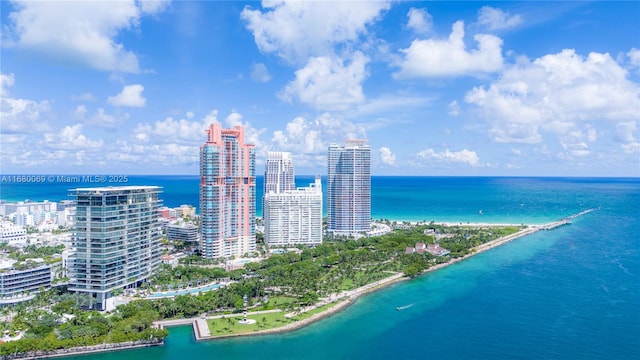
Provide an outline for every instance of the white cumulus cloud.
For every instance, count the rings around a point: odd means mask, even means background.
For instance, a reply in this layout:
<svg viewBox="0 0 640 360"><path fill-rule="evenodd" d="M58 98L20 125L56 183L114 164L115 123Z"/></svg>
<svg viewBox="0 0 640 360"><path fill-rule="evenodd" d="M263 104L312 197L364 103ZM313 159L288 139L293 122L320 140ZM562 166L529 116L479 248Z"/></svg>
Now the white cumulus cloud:
<svg viewBox="0 0 640 360"><path fill-rule="evenodd" d="M50 127L43 117L43 115L51 113L51 107L49 101L44 101L38 102L26 99L6 98L0 97L0 118L2 119L1 128L3 133L30 133L34 132L47 131Z"/></svg>
<svg viewBox="0 0 640 360"><path fill-rule="evenodd" d="M449 103L447 111L448 115L453 116L459 116L461 113L460 107L457 101L458 100L453 100L453 101Z"/></svg>
<svg viewBox="0 0 640 360"><path fill-rule="evenodd" d="M170 4L172 0L138 0L141 10L145 13L152 14L156 14L161 12L165 10Z"/></svg>
<svg viewBox="0 0 640 360"><path fill-rule="evenodd" d="M488 6L484 6L479 10L478 15L478 22L483 25L487 26L489 30L500 30L505 29L512 28L522 23L522 19L520 15L513 15L500 9Z"/></svg>
<svg viewBox="0 0 640 360"><path fill-rule="evenodd" d="M580 123L609 121L616 122L640 119L640 86L628 79L628 73L607 54L591 52L586 58L577 54L574 50L566 49L559 53L542 56L534 61L522 60L505 70L500 78L487 87L476 87L467 93L465 99L467 103L475 105L479 115L490 124L489 134L496 142L535 143L543 141L542 130L565 136L580 126L585 127Z"/></svg>
<svg viewBox="0 0 640 360"><path fill-rule="evenodd" d="M396 164L396 155L387 147L381 147L379 150L382 163L386 164L387 165L395 166Z"/></svg>
<svg viewBox="0 0 640 360"><path fill-rule="evenodd" d="M132 52L125 49L124 45L116 41L116 37L120 31L137 27L143 14L155 14L165 9L167 1L137 1L133 0L111 1L76 1L72 2L12 0L14 10L8 16L10 22L6 28L7 45L33 50L61 61L81 64L99 70L138 73L140 69L137 56Z"/></svg>
<svg viewBox="0 0 640 360"><path fill-rule="evenodd" d="M430 15L426 9L421 9L411 8L407 15L408 20L406 26L411 29L415 32L420 34L424 34L428 33L432 30L433 24L433 20L431 14Z"/></svg>
<svg viewBox="0 0 640 360"><path fill-rule="evenodd" d="M15 81L15 77L13 73L5 74L0 73L0 96L5 97L9 96L9 91L8 89L13 86Z"/></svg>
<svg viewBox="0 0 640 360"><path fill-rule="evenodd" d="M134 137L141 140L150 139L155 142L162 141L162 143L175 142L185 143L194 145L204 143L206 139L205 129L210 124L203 121L190 121L184 118L175 120L173 117L168 117L163 120L156 121L152 124L146 123L140 123L134 130Z"/></svg>
<svg viewBox="0 0 640 360"><path fill-rule="evenodd" d="M466 164L472 166L477 166L479 162L479 158L475 151L472 151L465 149L458 151L453 152L448 149L441 152L437 152L431 148L418 152L418 157L425 160L449 163L461 163Z"/></svg>
<svg viewBox="0 0 640 360"><path fill-rule="evenodd" d="M477 48L467 51L464 40L464 25L463 21L458 21L452 26L452 31L448 39L429 39L423 40L417 39L412 42L409 48L400 50L404 58L399 62L400 71L394 74L397 78L411 78L415 77L422 78L473 75L481 73L491 73L501 70L503 66L502 48L502 40L496 36L485 34L476 34L473 39L477 42Z"/></svg>
<svg viewBox="0 0 640 360"><path fill-rule="evenodd" d="M632 48L632 49L628 51L626 55L627 55L632 66L639 67L640 67L640 49Z"/></svg>
<svg viewBox="0 0 640 360"><path fill-rule="evenodd" d="M144 107L146 104L146 99L142 95L144 88L142 85L138 84L124 86L122 92L115 96L108 98L108 102L114 106L131 107Z"/></svg>
<svg viewBox="0 0 640 360"><path fill-rule="evenodd" d="M300 163L300 166L319 166L326 165L326 157L329 144L334 143L341 143L346 139L366 139L366 128L360 124L351 122L341 117L337 117L329 113L324 113L312 120L308 120L303 117L297 117L290 121L283 130L277 130L273 132L271 142L274 149L292 152L296 157L296 164Z"/></svg>
<svg viewBox="0 0 640 360"><path fill-rule="evenodd" d="M245 142L256 146L256 148L260 154L264 154L266 157L266 150L264 145L260 137L267 131L265 128L259 129L254 128L249 121L245 121L240 113L236 112L232 112L226 117L225 121L229 127L240 126L244 127L245 135Z"/></svg>
<svg viewBox="0 0 640 360"><path fill-rule="evenodd" d="M9 134L22 133L27 134L35 132L42 132L50 130L49 124L45 121L44 115L51 115L51 110L50 102L45 100L40 102L27 99L20 99L10 97L8 88L14 85L15 81L15 77L13 73L7 74L0 73L0 129L3 134Z"/></svg>
<svg viewBox="0 0 640 360"><path fill-rule="evenodd" d="M356 52L347 65L341 58L331 57L314 57L310 59L305 67L295 72L296 78L288 84L279 95L281 99L290 102L294 99L313 106L318 109L327 110L344 110L355 104L362 103L365 98L361 84L367 75L366 65L370 59L360 52Z"/></svg>
<svg viewBox="0 0 640 360"><path fill-rule="evenodd" d="M267 53L274 53L291 63L303 63L310 57L333 53L333 47L337 44L358 40L361 35L367 34L367 26L376 20L382 12L390 7L390 1L360 1L356 2L346 1L262 1L264 11L251 9L248 5L241 13L241 18L246 22L246 26L253 34L256 44L261 51Z"/></svg>
<svg viewBox="0 0 640 360"><path fill-rule="evenodd" d="M90 140L82 133L83 125L81 124L76 124L71 126L66 126L57 133L50 133L44 134L44 140L48 147L55 149L68 149L76 151L80 151L84 149L96 149L103 146L103 140Z"/></svg>
<svg viewBox="0 0 640 360"><path fill-rule="evenodd" d="M99 127L108 128L113 128L117 125L121 124L129 119L129 113L124 113L110 114L106 112L103 108L98 108L93 115L89 115L89 111L85 105L78 105L72 115L74 119L86 125L94 125Z"/></svg>
<svg viewBox="0 0 640 360"><path fill-rule="evenodd" d="M362 103L365 99L361 85L368 75L364 68L370 59L361 52L367 50L366 42L371 40L368 27L379 19L382 12L390 8L391 1L279 1L262 1L262 9L252 9L250 5L245 7L241 14L248 30L252 32L256 45L262 52L275 54L298 69L295 73L296 78L285 86L278 94L279 99L290 102L295 100L321 110L345 110L355 104Z"/></svg>

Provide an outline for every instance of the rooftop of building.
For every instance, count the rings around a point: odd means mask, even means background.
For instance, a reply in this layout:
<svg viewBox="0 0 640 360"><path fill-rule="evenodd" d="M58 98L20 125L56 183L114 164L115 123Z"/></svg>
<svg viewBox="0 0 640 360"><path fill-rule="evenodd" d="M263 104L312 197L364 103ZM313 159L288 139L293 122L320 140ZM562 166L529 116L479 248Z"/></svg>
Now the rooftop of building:
<svg viewBox="0 0 640 360"><path fill-rule="evenodd" d="M92 192L99 193L106 192L104 193L113 192L118 192L136 190L155 190L159 191L163 187L157 186L150 186L144 185L138 186L131 185L127 186L114 186L98 187L80 188L70 189L69 191L75 192L86 193Z"/></svg>

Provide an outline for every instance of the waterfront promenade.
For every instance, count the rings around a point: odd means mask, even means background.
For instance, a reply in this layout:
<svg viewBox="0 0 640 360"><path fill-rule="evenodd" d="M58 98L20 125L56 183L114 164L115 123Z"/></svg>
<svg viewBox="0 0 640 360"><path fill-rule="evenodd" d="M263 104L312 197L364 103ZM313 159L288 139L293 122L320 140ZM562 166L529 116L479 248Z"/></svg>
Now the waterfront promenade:
<svg viewBox="0 0 640 360"><path fill-rule="evenodd" d="M342 310L351 304L359 297L367 293L384 288L399 281L409 280L403 273L396 273L388 277L352 290L340 292L321 299L315 304L284 315L289 319L301 314L332 303L336 303L324 311L314 314L307 318L274 328L245 333L218 335L211 335L206 319L214 319L224 317L242 317L242 314L224 315L174 320L166 320L155 322L154 326L163 327L191 324L194 328L194 333L196 340L206 340L245 336L261 335L286 332L295 330L332 315ZM424 271L423 274L441 269L478 254L519 238L529 235L544 229L552 229L559 226L571 223L563 220L545 224L528 226L515 233L488 242L471 249L470 253L462 257L452 259L444 263L432 266ZM278 312L283 310L277 309L259 312L248 312L249 316L267 312ZM475 227L482 226L497 226L490 224L467 224L463 226Z"/></svg>
<svg viewBox="0 0 640 360"><path fill-rule="evenodd" d="M212 316L185 319L165 320L155 322L154 326L162 328L165 327L187 325L192 325L194 329L194 333L196 340L201 340L216 339L252 335L261 335L274 333L287 332L300 328L338 312L348 306L357 298L362 295L385 287L398 281L407 280L403 273L396 273L396 274L353 290L345 291L335 294L323 299L316 304L303 308L298 311L285 314L284 317L291 318L329 304L336 303L325 311L315 314L308 318L290 323L280 327L262 330L248 333L217 335L211 335L210 331L207 324L207 319L232 318L230 317L241 318L243 314L218 315ZM249 316L283 311L279 309L251 312L246 313Z"/></svg>

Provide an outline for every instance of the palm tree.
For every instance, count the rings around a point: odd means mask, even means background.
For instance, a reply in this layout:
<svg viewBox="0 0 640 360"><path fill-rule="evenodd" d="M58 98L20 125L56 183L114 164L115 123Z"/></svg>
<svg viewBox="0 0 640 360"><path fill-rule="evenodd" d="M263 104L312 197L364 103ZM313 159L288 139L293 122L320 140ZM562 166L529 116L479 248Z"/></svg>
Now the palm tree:
<svg viewBox="0 0 640 360"><path fill-rule="evenodd" d="M175 301L171 301L168 306L168 307L171 312L173 317L177 316L176 315L177 309L178 311L180 307L179 306Z"/></svg>

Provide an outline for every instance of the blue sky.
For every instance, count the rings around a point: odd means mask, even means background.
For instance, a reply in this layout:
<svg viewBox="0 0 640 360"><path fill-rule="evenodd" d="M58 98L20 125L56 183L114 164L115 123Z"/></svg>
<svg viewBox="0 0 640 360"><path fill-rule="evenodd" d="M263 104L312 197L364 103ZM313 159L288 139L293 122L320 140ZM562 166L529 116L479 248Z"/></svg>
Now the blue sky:
<svg viewBox="0 0 640 360"><path fill-rule="evenodd" d="M553 2L267 1L261 2L219 1L129 1L1 1L1 83L0 172L6 174L198 174L199 146L206 140L204 129L213 120L226 126L245 125L249 140L257 146L258 173L262 171L267 150L292 151L297 174L326 174L327 145L350 138L366 138L372 149L372 175L628 176L640 176L640 2Z"/></svg>

